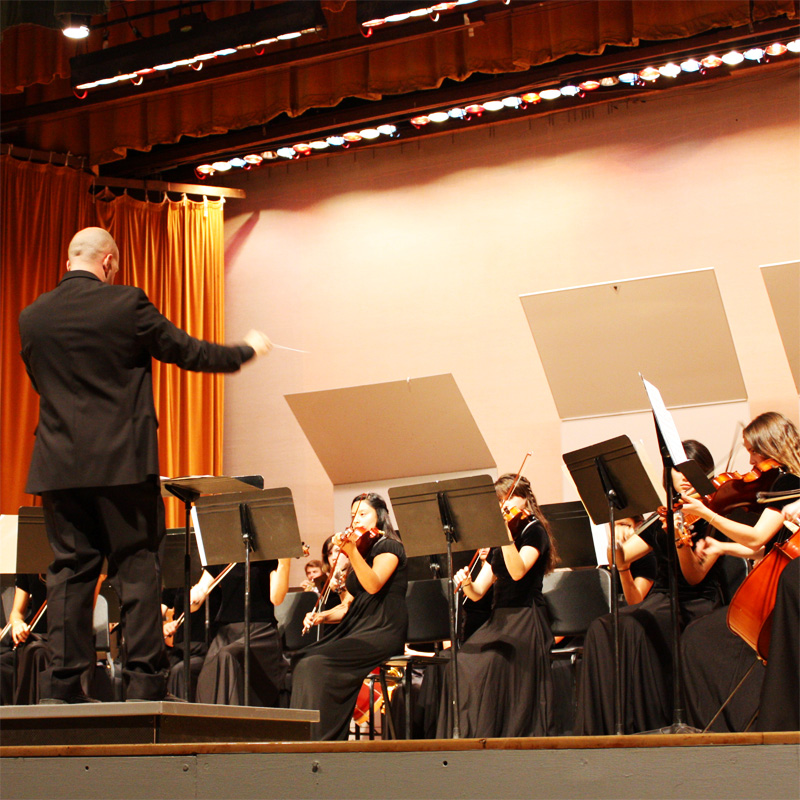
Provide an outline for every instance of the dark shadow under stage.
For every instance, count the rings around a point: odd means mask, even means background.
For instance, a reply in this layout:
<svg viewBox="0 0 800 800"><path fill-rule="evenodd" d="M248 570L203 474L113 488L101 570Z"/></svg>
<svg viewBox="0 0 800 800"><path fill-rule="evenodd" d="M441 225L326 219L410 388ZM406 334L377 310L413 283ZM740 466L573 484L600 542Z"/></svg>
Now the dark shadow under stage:
<svg viewBox="0 0 800 800"><path fill-rule="evenodd" d="M365 741L326 743L308 741L309 725L316 712L160 703L40 707L7 707L0 710L0 797L7 798L217 798L455 798L632 798L764 799L797 798L800 794L800 733L694 734L496 739Z"/></svg>

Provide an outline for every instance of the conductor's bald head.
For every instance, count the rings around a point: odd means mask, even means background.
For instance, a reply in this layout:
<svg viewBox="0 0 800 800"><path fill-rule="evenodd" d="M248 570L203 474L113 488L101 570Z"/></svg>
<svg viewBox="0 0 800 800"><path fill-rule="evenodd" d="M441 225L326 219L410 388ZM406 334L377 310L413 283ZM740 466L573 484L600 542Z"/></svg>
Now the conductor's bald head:
<svg viewBox="0 0 800 800"><path fill-rule="evenodd" d="M87 227L76 233L69 244L67 270L81 270L90 271L105 282L111 283L118 269L119 263L119 250L112 236L104 229L97 227Z"/></svg>

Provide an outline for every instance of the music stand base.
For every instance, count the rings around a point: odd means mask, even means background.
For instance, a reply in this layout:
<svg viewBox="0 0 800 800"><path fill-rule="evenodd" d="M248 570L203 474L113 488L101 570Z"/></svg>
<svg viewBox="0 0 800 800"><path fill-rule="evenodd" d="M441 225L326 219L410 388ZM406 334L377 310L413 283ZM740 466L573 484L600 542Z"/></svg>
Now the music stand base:
<svg viewBox="0 0 800 800"><path fill-rule="evenodd" d="M685 723L676 722L666 727L642 732L641 735L664 734L689 734L702 733L702 730L691 726Z"/></svg>

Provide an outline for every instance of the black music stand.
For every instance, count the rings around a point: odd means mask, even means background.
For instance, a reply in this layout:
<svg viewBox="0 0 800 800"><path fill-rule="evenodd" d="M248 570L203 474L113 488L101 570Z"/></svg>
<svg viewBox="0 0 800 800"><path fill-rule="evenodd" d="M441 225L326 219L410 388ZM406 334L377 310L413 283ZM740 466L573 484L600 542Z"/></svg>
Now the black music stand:
<svg viewBox="0 0 800 800"><path fill-rule="evenodd" d="M8 528L2 536L2 565L0 572L11 574L37 574L46 573L53 560L53 554L46 531L43 507L19 507L17 517L10 516L4 521Z"/></svg>
<svg viewBox="0 0 800 800"><path fill-rule="evenodd" d="M613 587L617 586L618 574L616 563L615 530L614 519L646 514L660 505L660 498L633 445L627 436L620 436L591 446L564 454L563 459L572 477L585 507L593 522L598 525L608 521L612 546L611 570ZM619 599L616 587L612 592L612 621L614 648L614 722L616 735L622 734L622 709L620 667L619 615Z"/></svg>
<svg viewBox="0 0 800 800"><path fill-rule="evenodd" d="M672 479L672 468L683 474L701 497L713 493L715 487L696 462L686 459L682 443L673 419L666 407L658 389L644 378L640 373L652 410L663 470L663 484L666 489L666 508L675 509L677 498ZM674 514L666 513L667 546L669 557L669 580L672 640L673 701L673 722L669 727L652 732L659 733L693 733L701 731L686 724L683 704L683 685L682 662L679 644L680 637L677 581L679 567L676 549L672 544L675 540Z"/></svg>
<svg viewBox="0 0 800 800"><path fill-rule="evenodd" d="M191 513L193 504L201 495L227 492L263 489L263 478L259 476L247 476L239 478L207 476L189 477L162 480L162 496L174 496L184 503L184 578L183 582L184 602L184 613L190 614L191 567L191 549L190 545ZM184 675L187 701L191 700L190 693L190 637L184 634Z"/></svg>
<svg viewBox="0 0 800 800"><path fill-rule="evenodd" d="M451 677L451 704L453 716L452 739L460 738L458 691L457 658L458 645L456 619L456 593L453 578L453 552L505 545L510 543L508 530L502 516L493 480L488 474L464 478L391 488L388 492L399 528L402 532L406 553L413 556L447 554L447 568L451 645L450 673Z"/></svg>
<svg viewBox="0 0 800 800"><path fill-rule="evenodd" d="M248 705L250 680L250 565L252 561L299 557L304 555L291 492L288 487L274 489L237 492L199 497L195 501L193 516L198 547L202 564L245 563L244 623L244 701ZM185 641L191 637L184 635Z"/></svg>

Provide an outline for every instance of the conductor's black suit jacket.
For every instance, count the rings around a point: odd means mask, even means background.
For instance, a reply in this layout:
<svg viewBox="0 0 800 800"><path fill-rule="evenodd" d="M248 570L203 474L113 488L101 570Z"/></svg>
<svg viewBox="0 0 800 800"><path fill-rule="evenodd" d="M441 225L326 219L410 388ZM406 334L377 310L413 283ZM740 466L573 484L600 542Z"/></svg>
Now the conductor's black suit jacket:
<svg viewBox="0 0 800 800"><path fill-rule="evenodd" d="M234 372L255 353L247 345L223 346L193 338L168 321L138 288L105 284L88 271L68 271L55 289L42 295L21 313L19 323L23 360L40 400L39 420L26 489L31 494L62 489L138 484L159 473L156 416L152 391L152 357L193 371Z"/></svg>

